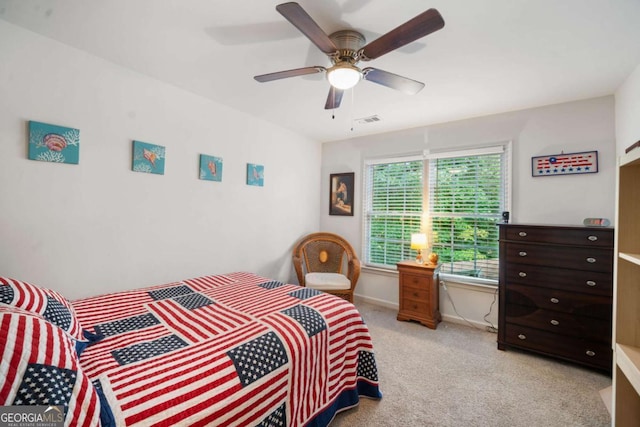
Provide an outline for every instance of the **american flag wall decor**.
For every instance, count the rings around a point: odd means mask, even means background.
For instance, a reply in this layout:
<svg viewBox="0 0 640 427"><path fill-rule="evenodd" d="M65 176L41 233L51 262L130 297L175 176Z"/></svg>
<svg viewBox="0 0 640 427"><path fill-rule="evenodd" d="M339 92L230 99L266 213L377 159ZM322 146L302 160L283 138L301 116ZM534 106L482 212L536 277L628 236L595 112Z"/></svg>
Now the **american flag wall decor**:
<svg viewBox="0 0 640 427"><path fill-rule="evenodd" d="M587 151L589 152L570 153L566 154L564 153L544 156L532 157L532 177L565 175L594 173L598 172L598 151Z"/></svg>

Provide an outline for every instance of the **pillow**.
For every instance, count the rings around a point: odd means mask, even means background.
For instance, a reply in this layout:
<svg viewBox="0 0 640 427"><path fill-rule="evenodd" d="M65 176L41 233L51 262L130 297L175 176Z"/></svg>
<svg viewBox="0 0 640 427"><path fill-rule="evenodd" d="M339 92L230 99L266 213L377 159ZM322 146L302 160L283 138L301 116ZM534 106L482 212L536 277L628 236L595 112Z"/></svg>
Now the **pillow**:
<svg viewBox="0 0 640 427"><path fill-rule="evenodd" d="M66 425L95 426L99 424L101 406L94 386L81 369L74 347L73 341L60 329L36 314L17 307L0 306L0 344L1 362L0 375L3 379L0 389L0 405L38 405L47 406L63 417Z"/></svg>
<svg viewBox="0 0 640 427"><path fill-rule="evenodd" d="M77 319L73 306L61 295L55 291L10 278L0 277L0 304L17 307L37 314L61 329L74 339L78 356L90 343L98 341L101 337L84 330Z"/></svg>

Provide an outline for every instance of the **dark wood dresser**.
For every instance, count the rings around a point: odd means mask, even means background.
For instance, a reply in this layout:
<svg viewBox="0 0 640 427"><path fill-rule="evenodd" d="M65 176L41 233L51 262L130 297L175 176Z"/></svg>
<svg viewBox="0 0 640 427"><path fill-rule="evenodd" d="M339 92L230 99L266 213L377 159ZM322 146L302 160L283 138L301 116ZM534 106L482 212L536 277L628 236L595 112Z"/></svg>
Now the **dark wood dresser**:
<svg viewBox="0 0 640 427"><path fill-rule="evenodd" d="M397 316L397 320L415 320L432 329L436 329L438 324L441 320L441 316L439 310L439 279L438 270L439 266L434 264L419 264L414 261L402 261L396 264L399 272L399 311Z"/></svg>
<svg viewBox="0 0 640 427"><path fill-rule="evenodd" d="M524 349L578 363L590 367L611 372L612 365L612 347L611 349L614 228L509 224L499 224L500 268L498 349L504 350L508 347Z"/></svg>

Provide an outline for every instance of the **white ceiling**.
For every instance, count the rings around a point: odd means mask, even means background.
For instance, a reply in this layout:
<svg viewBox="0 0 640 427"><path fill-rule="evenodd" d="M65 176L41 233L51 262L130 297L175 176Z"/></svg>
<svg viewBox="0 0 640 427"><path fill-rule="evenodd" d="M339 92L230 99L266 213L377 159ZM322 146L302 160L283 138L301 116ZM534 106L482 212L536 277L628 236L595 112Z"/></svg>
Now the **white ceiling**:
<svg viewBox="0 0 640 427"><path fill-rule="evenodd" d="M254 75L314 65L330 66L328 58L275 10L276 0L0 0L0 18L61 42L239 110L257 116L319 141L329 141L580 99L612 94L640 62L640 0L395 0L298 0L327 34L342 29L357 29L370 41L430 8L436 8L445 20L445 28L398 50L365 64L424 82L426 86L419 94L411 96L365 81L345 93L341 108L333 112L324 110L329 85L321 74L261 83L254 81ZM381 122L351 127L352 119L379 114Z"/></svg>

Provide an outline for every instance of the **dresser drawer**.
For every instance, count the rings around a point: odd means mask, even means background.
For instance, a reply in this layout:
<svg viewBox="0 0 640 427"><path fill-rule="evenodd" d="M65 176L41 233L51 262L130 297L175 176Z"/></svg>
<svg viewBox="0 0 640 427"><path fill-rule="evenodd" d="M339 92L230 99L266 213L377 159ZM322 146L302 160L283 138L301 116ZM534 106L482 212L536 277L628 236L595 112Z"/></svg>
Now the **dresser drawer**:
<svg viewBox="0 0 640 427"><path fill-rule="evenodd" d="M509 284L506 289L506 304L514 304L523 305L570 314L591 317L599 318L604 320L611 321L612 315L612 298L603 296L570 292L553 289Z"/></svg>
<svg viewBox="0 0 640 427"><path fill-rule="evenodd" d="M505 340L506 344L537 351L546 354L564 358L602 369L608 370L612 370L612 356L611 343L606 343L571 337L560 335L550 332L518 325L507 323L507 328Z"/></svg>
<svg viewBox="0 0 640 427"><path fill-rule="evenodd" d="M564 268L568 269L592 271L607 272L609 273L613 271L613 253L610 249L560 246L547 246L536 244L525 244L511 243L506 245L506 259L507 263L514 263Z"/></svg>
<svg viewBox="0 0 640 427"><path fill-rule="evenodd" d="M611 339L612 325L610 320L599 319L571 314L529 306L510 304L506 307L506 321L509 323L545 330L557 334L578 337L606 343L610 343Z"/></svg>
<svg viewBox="0 0 640 427"><path fill-rule="evenodd" d="M613 248L614 238L613 229L575 228L530 227L513 225L505 227L505 239L522 242L534 242L554 244L579 245Z"/></svg>
<svg viewBox="0 0 640 427"><path fill-rule="evenodd" d="M400 276L401 286L410 288L415 289L419 289L428 290L431 280L430 278L424 275L411 274L407 273L402 273Z"/></svg>
<svg viewBox="0 0 640 427"><path fill-rule="evenodd" d="M505 281L510 284L520 284L534 286L601 295L611 297L613 288L613 282L611 273L596 272L581 270L573 270L558 268L524 264L509 263L506 267Z"/></svg>

